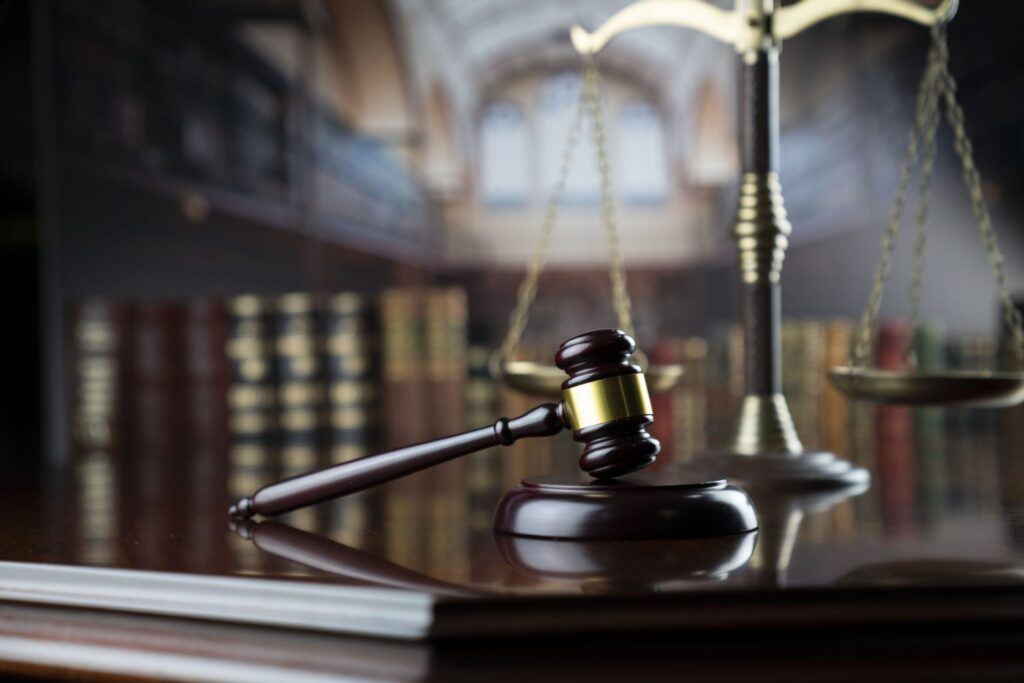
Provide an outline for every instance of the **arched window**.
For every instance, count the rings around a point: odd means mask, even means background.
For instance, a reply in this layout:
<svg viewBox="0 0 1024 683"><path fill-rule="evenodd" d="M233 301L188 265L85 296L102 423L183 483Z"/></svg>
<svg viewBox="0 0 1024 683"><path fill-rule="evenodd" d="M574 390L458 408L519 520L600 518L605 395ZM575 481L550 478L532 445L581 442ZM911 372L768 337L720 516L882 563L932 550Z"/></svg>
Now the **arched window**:
<svg viewBox="0 0 1024 683"><path fill-rule="evenodd" d="M547 79L540 85L538 105L538 135L541 189L541 195L546 197L554 187L581 86L580 76L573 72L562 72ZM589 116L585 115L578 142L566 182L564 200L571 203L592 203L598 200L600 189L600 179Z"/></svg>
<svg viewBox="0 0 1024 683"><path fill-rule="evenodd" d="M480 121L481 148L481 193L485 203L496 205L519 205L526 202L528 195L528 137L523 112L516 104L504 101L491 104L483 111Z"/></svg>
<svg viewBox="0 0 1024 683"><path fill-rule="evenodd" d="M668 167L663 123L658 109L647 101L633 100L623 105L618 115L617 132L616 181L625 202L636 204L650 204L664 202L668 189Z"/></svg>
<svg viewBox="0 0 1024 683"><path fill-rule="evenodd" d="M729 107L719 87L711 80L702 85L696 99L696 108L693 127L693 141L689 157L689 177L696 186L719 187L733 182L739 173L738 155L735 135L730 127Z"/></svg>

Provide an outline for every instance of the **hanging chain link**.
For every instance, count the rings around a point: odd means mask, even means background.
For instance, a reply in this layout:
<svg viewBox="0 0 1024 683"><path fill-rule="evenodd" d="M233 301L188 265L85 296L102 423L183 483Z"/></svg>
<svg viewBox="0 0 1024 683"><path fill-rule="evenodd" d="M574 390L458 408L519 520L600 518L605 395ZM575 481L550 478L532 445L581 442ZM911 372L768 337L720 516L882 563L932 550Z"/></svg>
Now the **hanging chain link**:
<svg viewBox="0 0 1024 683"><path fill-rule="evenodd" d="M615 206L608 150L599 90L599 75L593 58L589 58L585 61L583 90L587 95L593 126L593 139L597 155L601 186L601 203L613 296L613 304L620 329L635 338L635 331L631 315L631 304L627 287L626 274L622 258Z"/></svg>
<svg viewBox="0 0 1024 683"><path fill-rule="evenodd" d="M860 320L857 340L854 351L853 367L863 368L872 354L874 328L881 306L885 285L891 270L892 256L896 246L903 215L907 202L913 171L918 161L921 132L926 129L929 119L928 104L938 100L930 94L934 87L936 51L933 45L928 54L928 64L920 82L915 104L915 120L908 137L908 144L901 167L897 189L888 225L882 240L882 255L874 274L870 295Z"/></svg>
<svg viewBox="0 0 1024 683"><path fill-rule="evenodd" d="M1018 367L1024 371L1024 324L1009 292L1004 269L1004 259L997 240L984 196L981 178L974 161L972 145L966 134L963 111L956 99L956 83L948 67L949 54L944 23L932 27L932 44L929 51L926 70L922 78L915 104L915 123L910 133L890 220L882 241L882 256L876 269L868 302L861 316L853 360L854 367L864 367L872 353L873 335L907 199L912 173L921 155L921 174L918 190L915 240L911 278L909 323L912 334L904 355L915 364L913 349L919 333L919 315L923 276L930 185L934 167L935 137L940 117L940 100L945 106L946 118L953 132L955 150L961 163L962 178L968 190L972 209L999 293L1005 324L1012 334Z"/></svg>
<svg viewBox="0 0 1024 683"><path fill-rule="evenodd" d="M527 268L527 272L517 291L517 303L510 316L508 329L500 349L500 357L503 361L512 359L528 321L530 308L536 296L538 282L544 268L551 237L567 181L569 170L580 135L585 109L585 93L582 88L577 100L564 147L562 152L554 186L548 199L539 236Z"/></svg>
<svg viewBox="0 0 1024 683"><path fill-rule="evenodd" d="M956 83L948 68L948 49L944 30L939 29L934 32L934 38L943 54L941 80L947 120L953 131L955 150L961 162L962 177L970 195L972 209L998 290L1003 309L1004 322L1013 338L1014 351L1019 369L1024 371L1024 324L1009 292L1004 267L1004 259L997 240L983 191L982 181L975 164L972 144L966 134L963 111L956 99Z"/></svg>
<svg viewBox="0 0 1024 683"><path fill-rule="evenodd" d="M934 43L929 52L928 62L931 73L931 85L925 90L926 96L923 129L918 131L922 138L921 173L918 186L915 239L913 249L910 294L910 309L908 315L908 325L910 332L902 354L911 367L918 367L918 360L916 351L921 332L919 318L923 279L925 250L927 242L927 227L930 193L936 150L936 133L940 122L938 76L938 56L931 55L936 49Z"/></svg>
<svg viewBox="0 0 1024 683"><path fill-rule="evenodd" d="M512 359L528 321L530 308L536 296L538 283L545 266L552 233L555 225L575 150L579 142L584 116L589 111L593 125L593 139L596 151L601 188L601 211L604 224L614 307L620 329L635 337L625 271L621 251L617 224L610 166L599 89L599 75L593 56L586 56L584 60L582 81L556 177L556 181L548 200L538 240L528 265L527 273L517 292L517 303L509 317L509 326L499 352L502 361Z"/></svg>

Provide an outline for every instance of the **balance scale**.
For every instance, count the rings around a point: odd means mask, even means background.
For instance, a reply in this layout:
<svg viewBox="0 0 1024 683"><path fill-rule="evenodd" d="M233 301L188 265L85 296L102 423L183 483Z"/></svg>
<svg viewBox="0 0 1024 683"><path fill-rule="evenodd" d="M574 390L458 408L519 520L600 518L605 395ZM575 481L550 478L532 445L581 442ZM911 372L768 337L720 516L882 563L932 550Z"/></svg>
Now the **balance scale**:
<svg viewBox="0 0 1024 683"><path fill-rule="evenodd" d="M1002 256L994 233L949 70L945 28L958 9L958 0L944 0L935 10L909 0L804 0L782 8L779 0L738 0L730 11L701 0L641 0L620 10L592 33L575 25L569 35L583 62L583 84L536 248L519 292L504 342L491 361L493 375L512 389L539 395L559 395L563 374L557 368L514 359L544 265L572 155L579 138L583 115L590 114L601 179L602 211L615 310L620 328L633 335L628 291L620 250L598 85L597 56L614 37L631 30L664 25L692 28L734 47L740 59L741 81L740 112L742 171L736 220L731 234L737 248L742 297L741 317L745 344L745 383L734 435L727 449L697 455L680 466L697 472L712 472L753 488L790 489L860 487L869 480L869 472L827 452L806 450L798 437L782 388L780 279L791 226L787 219L778 172L779 144L779 52L782 41L833 17L858 12L874 12L902 18L930 28L933 40L916 100L915 115L891 216L882 243L882 253L848 365L830 371L832 385L851 398L882 403L918 405L1007 406L1024 401L1024 330L1007 288ZM935 135L943 108L950 127L984 248L987 252L1016 355L1018 371L975 371L917 372L912 339L906 350L907 371L869 368L876 322L914 170L920 168L910 311L911 330L916 332L926 238L928 193L935 151ZM645 368L653 394L671 390L683 375L681 365L657 365Z"/></svg>

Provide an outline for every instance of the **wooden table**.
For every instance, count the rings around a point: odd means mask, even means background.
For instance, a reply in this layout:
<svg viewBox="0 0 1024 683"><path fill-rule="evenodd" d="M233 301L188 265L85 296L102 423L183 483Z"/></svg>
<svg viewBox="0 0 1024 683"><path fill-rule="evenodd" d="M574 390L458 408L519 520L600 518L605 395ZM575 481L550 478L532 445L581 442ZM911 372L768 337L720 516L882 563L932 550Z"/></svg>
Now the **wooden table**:
<svg viewBox="0 0 1024 683"><path fill-rule="evenodd" d="M842 454L870 467L874 482L865 489L787 493L753 491L760 530L738 537L667 542L571 542L505 538L490 531L488 513L517 473L492 453L496 475L481 485L481 469L463 460L289 518L231 528L225 516L225 484L169 475L164 486L142 486L148 465L137 458L82 458L68 471L6 476L0 543L0 670L47 676L224 680L678 680L682 677L781 680L1024 680L1024 467L1015 462L1020 414L946 420L936 431L892 429L894 413L879 414L871 452Z"/></svg>

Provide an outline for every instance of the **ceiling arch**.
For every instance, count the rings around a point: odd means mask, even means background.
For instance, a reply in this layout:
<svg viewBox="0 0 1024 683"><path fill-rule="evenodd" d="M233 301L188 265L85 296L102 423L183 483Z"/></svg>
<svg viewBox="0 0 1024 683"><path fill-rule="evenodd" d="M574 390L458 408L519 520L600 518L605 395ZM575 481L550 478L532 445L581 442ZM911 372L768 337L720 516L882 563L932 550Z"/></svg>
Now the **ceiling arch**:
<svg viewBox="0 0 1024 683"><path fill-rule="evenodd" d="M463 74L481 88L501 79L507 69L522 69L524 63L535 63L544 59L567 62L576 59L568 37L569 28L576 23L593 29L633 0L452 0L393 0L399 10L422 18L426 15L441 28L446 44L459 61ZM645 74L652 84L657 83L664 89L672 89L695 44L701 43L701 36L672 29L653 28L624 35L612 43L603 54L602 61L637 74Z"/></svg>
<svg viewBox="0 0 1024 683"><path fill-rule="evenodd" d="M388 0L409 45L413 48L409 64L417 73L417 100L425 102L433 83L443 83L451 102L455 130L460 142L472 157L474 122L482 107L503 89L504 84L530 73L579 68L579 60L569 40L569 29L576 23L593 30L633 0ZM735 56L731 48L697 32L668 27L658 27L629 32L617 38L600 54L601 72L607 77L631 82L663 111L669 131L668 144L677 163L685 164L687 122L693 117L699 86L709 80L731 82L735 76ZM732 6L732 0L713 0L715 5Z"/></svg>

